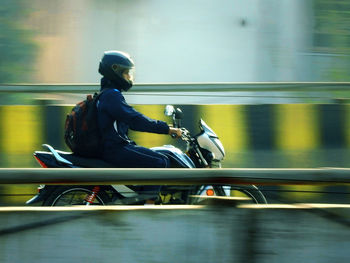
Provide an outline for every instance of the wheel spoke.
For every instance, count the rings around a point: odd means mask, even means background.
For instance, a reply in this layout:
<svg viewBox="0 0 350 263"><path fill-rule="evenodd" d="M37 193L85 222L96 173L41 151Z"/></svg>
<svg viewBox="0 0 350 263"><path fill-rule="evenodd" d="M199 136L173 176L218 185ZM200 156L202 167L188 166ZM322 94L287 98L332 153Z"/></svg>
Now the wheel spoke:
<svg viewBox="0 0 350 263"><path fill-rule="evenodd" d="M80 205L84 205L87 194L88 195L92 193L92 191L88 189L84 188L68 188L68 189L59 193L50 205L53 206L67 206ZM104 205L104 202L98 194L92 205Z"/></svg>

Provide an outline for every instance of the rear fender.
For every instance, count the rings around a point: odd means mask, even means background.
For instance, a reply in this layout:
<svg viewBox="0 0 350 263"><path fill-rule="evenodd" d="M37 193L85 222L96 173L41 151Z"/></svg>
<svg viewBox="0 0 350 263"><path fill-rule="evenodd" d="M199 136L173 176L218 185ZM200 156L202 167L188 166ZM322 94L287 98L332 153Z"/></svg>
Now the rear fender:
<svg viewBox="0 0 350 263"><path fill-rule="evenodd" d="M53 147L47 144L43 144L43 146L48 148L53 155L57 161L59 163L69 165L73 165L72 163L64 158L60 155L59 154Z"/></svg>
<svg viewBox="0 0 350 263"><path fill-rule="evenodd" d="M34 156L38 161L42 167L47 168L66 168L70 167L69 165L58 162L52 153L48 152L40 151L35 151L34 154Z"/></svg>
<svg viewBox="0 0 350 263"><path fill-rule="evenodd" d="M29 205L41 202L48 198L52 192L56 189L57 186L53 185L42 185L38 187L38 194L36 195L26 202L26 205Z"/></svg>

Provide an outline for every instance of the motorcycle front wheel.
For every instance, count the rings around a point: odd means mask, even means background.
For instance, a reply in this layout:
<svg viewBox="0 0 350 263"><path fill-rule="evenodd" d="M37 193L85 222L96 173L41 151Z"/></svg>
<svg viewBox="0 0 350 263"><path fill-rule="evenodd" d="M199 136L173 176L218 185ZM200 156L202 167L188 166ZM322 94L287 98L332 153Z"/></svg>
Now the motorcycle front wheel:
<svg viewBox="0 0 350 263"><path fill-rule="evenodd" d="M43 203L43 206L65 206L86 205L87 203L86 198L91 195L93 190L94 186L58 186ZM109 198L105 191L100 190L91 204L92 205L105 205L109 202Z"/></svg>
<svg viewBox="0 0 350 263"><path fill-rule="evenodd" d="M203 186L198 186L192 194L192 198L190 198L190 204L199 204L206 201L207 197L216 196L224 196L236 198L237 202L240 203L266 204L267 204L267 200L261 191L254 185L226 185L222 186L212 185L214 186L206 185L201 185Z"/></svg>

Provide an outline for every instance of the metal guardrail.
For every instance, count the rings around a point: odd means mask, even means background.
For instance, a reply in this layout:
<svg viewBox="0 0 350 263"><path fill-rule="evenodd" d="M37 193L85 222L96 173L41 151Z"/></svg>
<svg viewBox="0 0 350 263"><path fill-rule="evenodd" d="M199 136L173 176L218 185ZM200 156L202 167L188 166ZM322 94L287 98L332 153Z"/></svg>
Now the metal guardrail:
<svg viewBox="0 0 350 263"><path fill-rule="evenodd" d="M134 85L133 89L125 94L129 102L133 104L269 104L314 103L350 103L350 82L237 82L235 83L158 83L146 84L138 83ZM80 96L83 94L92 94L101 89L97 83L49 84L38 84L0 84L0 94L10 94L19 93L32 94L34 93L47 96L49 94L54 97L50 99L58 105L68 104L74 105L78 99L73 96Z"/></svg>
<svg viewBox="0 0 350 263"><path fill-rule="evenodd" d="M133 88L132 92L162 92L166 91L170 92L187 91L203 92L218 91L286 91L321 91L330 89L333 91L350 91L350 82L236 82L228 83L225 82L221 83L156 83L148 84L136 83ZM100 86L96 83L91 84L85 83L48 84L42 83L36 84L0 84L0 92L16 92L39 93L55 92L56 93L90 93L99 90Z"/></svg>
<svg viewBox="0 0 350 263"><path fill-rule="evenodd" d="M340 184L350 184L350 168L325 168L303 169L250 169L246 168L242 169L236 168L206 169L158 169L110 168L69 168L65 169L55 168L46 169L40 168L0 168L0 184L100 184L104 184L165 185L182 185L205 184L249 184L278 185L297 184L310 185L321 184L325 185Z"/></svg>

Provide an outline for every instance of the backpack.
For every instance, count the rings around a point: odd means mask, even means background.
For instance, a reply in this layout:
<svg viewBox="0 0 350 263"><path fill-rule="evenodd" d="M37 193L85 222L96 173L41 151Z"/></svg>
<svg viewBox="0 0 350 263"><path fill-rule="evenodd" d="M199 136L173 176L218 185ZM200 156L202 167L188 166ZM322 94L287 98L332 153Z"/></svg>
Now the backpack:
<svg viewBox="0 0 350 263"><path fill-rule="evenodd" d="M86 100L80 102L75 105L72 110L67 116L65 123L65 127L64 138L66 144L73 152L75 154L86 157L97 157L100 151L101 137L99 133L97 121L97 108L96 104L98 99L102 92L98 93L95 93L93 97L92 95L87 95Z"/></svg>

